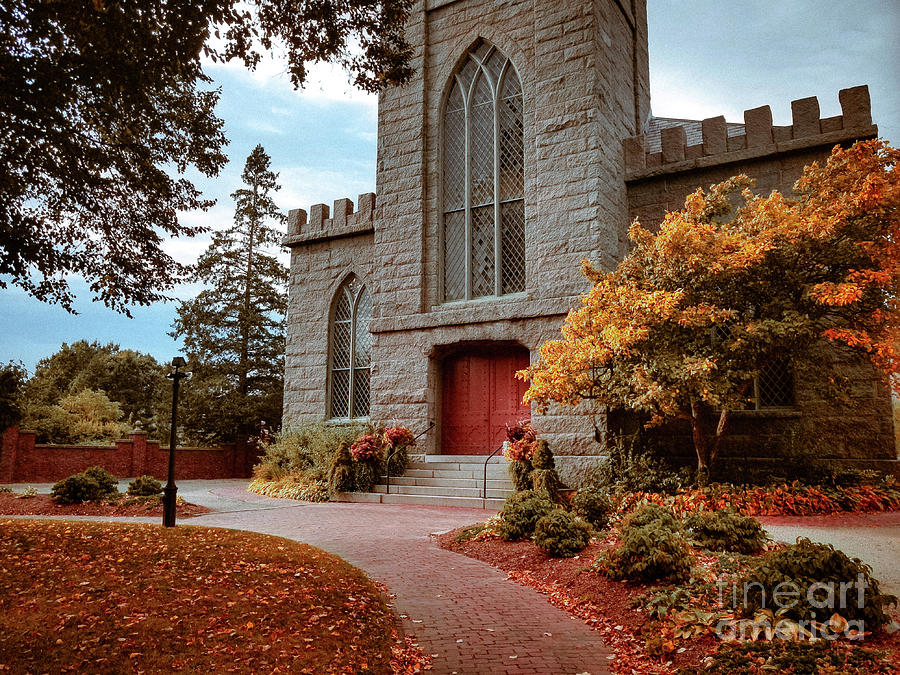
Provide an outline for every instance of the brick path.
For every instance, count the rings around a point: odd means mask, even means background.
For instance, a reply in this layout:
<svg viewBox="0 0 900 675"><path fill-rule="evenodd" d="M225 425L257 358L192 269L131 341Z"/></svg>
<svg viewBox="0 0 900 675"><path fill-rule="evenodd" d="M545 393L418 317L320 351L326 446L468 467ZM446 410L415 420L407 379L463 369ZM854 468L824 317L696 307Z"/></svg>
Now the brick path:
<svg viewBox="0 0 900 675"><path fill-rule="evenodd" d="M543 595L506 579L505 574L484 563L439 549L428 534L484 520L491 512L469 509L373 504L305 504L246 495L243 482L214 489L215 494L234 502L238 510L190 519L192 524L238 528L281 536L309 543L339 555L367 572L372 578L385 583L396 596L395 606L403 618L405 630L416 635L422 648L434 657L434 673L568 675L609 673L608 652L596 632L549 604ZM248 504L236 505L240 501L251 501L265 510L247 510ZM188 501L201 501L186 493Z"/></svg>

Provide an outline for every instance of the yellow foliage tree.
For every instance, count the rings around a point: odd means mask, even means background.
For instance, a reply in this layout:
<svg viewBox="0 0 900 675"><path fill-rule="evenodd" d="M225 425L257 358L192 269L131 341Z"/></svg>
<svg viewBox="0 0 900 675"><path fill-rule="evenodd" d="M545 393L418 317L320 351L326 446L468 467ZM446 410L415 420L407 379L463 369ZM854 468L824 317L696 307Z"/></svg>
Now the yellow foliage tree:
<svg viewBox="0 0 900 675"><path fill-rule="evenodd" d="M601 272L584 260L582 272L594 285L562 325L563 338L543 344L538 362L518 375L531 383L524 399L544 410L551 404L573 405L586 398L601 406L644 412L652 425L680 419L690 423L699 469L706 474L717 455L732 412L747 406L749 382L776 359L788 359L796 368L814 350L832 342L863 355L889 375L896 392L900 392L900 361L894 346L900 343L900 213L900 152L881 141L865 141L848 148L835 147L825 166L808 165L790 197L775 192L764 198L751 192L752 181L742 175L689 195L682 210L668 213L657 234L634 222L629 233L634 248L613 272Z"/></svg>

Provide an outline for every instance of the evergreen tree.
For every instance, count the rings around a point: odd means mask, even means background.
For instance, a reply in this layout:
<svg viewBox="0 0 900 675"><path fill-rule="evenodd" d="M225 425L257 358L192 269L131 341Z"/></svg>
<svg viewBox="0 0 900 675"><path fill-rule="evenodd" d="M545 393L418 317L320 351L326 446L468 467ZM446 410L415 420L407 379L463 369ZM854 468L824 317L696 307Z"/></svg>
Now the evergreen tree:
<svg viewBox="0 0 900 675"><path fill-rule="evenodd" d="M271 252L271 247L279 244L282 234L272 224L285 220L270 195L279 189L276 173L270 171L270 158L259 144L248 156L242 176L245 186L231 194L236 204L233 226L215 234L211 244L197 262L197 278L208 286L195 298L181 304L174 325L174 336L183 337L195 378L185 389L182 418L188 435L204 441L231 440L235 435L252 433L263 419L271 427L280 426L283 380L287 269Z"/></svg>

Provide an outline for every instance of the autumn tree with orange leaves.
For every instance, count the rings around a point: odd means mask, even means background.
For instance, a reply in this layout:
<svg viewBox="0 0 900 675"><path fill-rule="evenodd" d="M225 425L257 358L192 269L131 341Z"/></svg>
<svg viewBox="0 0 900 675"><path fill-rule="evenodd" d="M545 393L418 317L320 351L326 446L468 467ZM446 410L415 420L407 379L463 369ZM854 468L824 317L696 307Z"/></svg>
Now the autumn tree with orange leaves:
<svg viewBox="0 0 900 675"><path fill-rule="evenodd" d="M574 405L587 398L598 406L644 413L652 426L680 419L689 422L701 475L706 475L716 458L733 412L746 407L750 385L760 371L778 359L787 359L794 369L810 368L810 355L825 346L842 348L862 355L889 377L895 391L900 392L900 360L895 350L900 340L900 167L900 152L881 141L858 142L847 150L836 146L824 167L811 163L794 186L794 195L757 196L751 191L752 181L742 175L689 195L682 210L668 213L657 234L634 222L629 233L634 248L612 273L599 271L584 260L582 272L594 285L562 325L563 339L543 344L538 362L518 375L531 382L524 399L545 411L550 404ZM828 366L820 361L815 367L820 371Z"/></svg>

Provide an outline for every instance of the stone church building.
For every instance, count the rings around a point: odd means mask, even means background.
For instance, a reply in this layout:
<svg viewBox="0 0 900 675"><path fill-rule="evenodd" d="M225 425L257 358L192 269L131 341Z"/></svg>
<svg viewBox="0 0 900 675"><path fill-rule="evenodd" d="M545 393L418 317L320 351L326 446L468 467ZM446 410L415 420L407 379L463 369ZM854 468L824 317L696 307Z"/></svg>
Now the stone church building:
<svg viewBox="0 0 900 675"><path fill-rule="evenodd" d="M876 136L865 86L839 92L843 115L822 119L816 98L792 101L793 124L774 127L768 105L744 112L742 123L727 123L722 116L700 121L653 117L650 109L646 0L586 0L578 2L418 0L408 23L408 37L415 48L413 80L383 92L379 99L376 193L291 211L285 243L291 251L284 422L368 419L405 424L416 433L434 424L417 447L429 455L488 455L503 441L505 423L528 417L551 442L564 478L574 481L604 451L605 419L579 408L541 417L520 402L527 385L514 378L547 339L557 338L565 316L589 287L579 271L583 257L611 270L626 251L628 225L637 216L646 226L660 222L666 210L680 209L687 193L741 172L754 176L761 191L788 191L806 163L826 156L833 145ZM858 371L857 403L850 413L833 411L784 372L766 373L755 386L753 404L735 427L737 436L752 439L781 433L799 419L813 417L820 433L833 435L836 456L895 458L889 394L870 371Z"/></svg>

